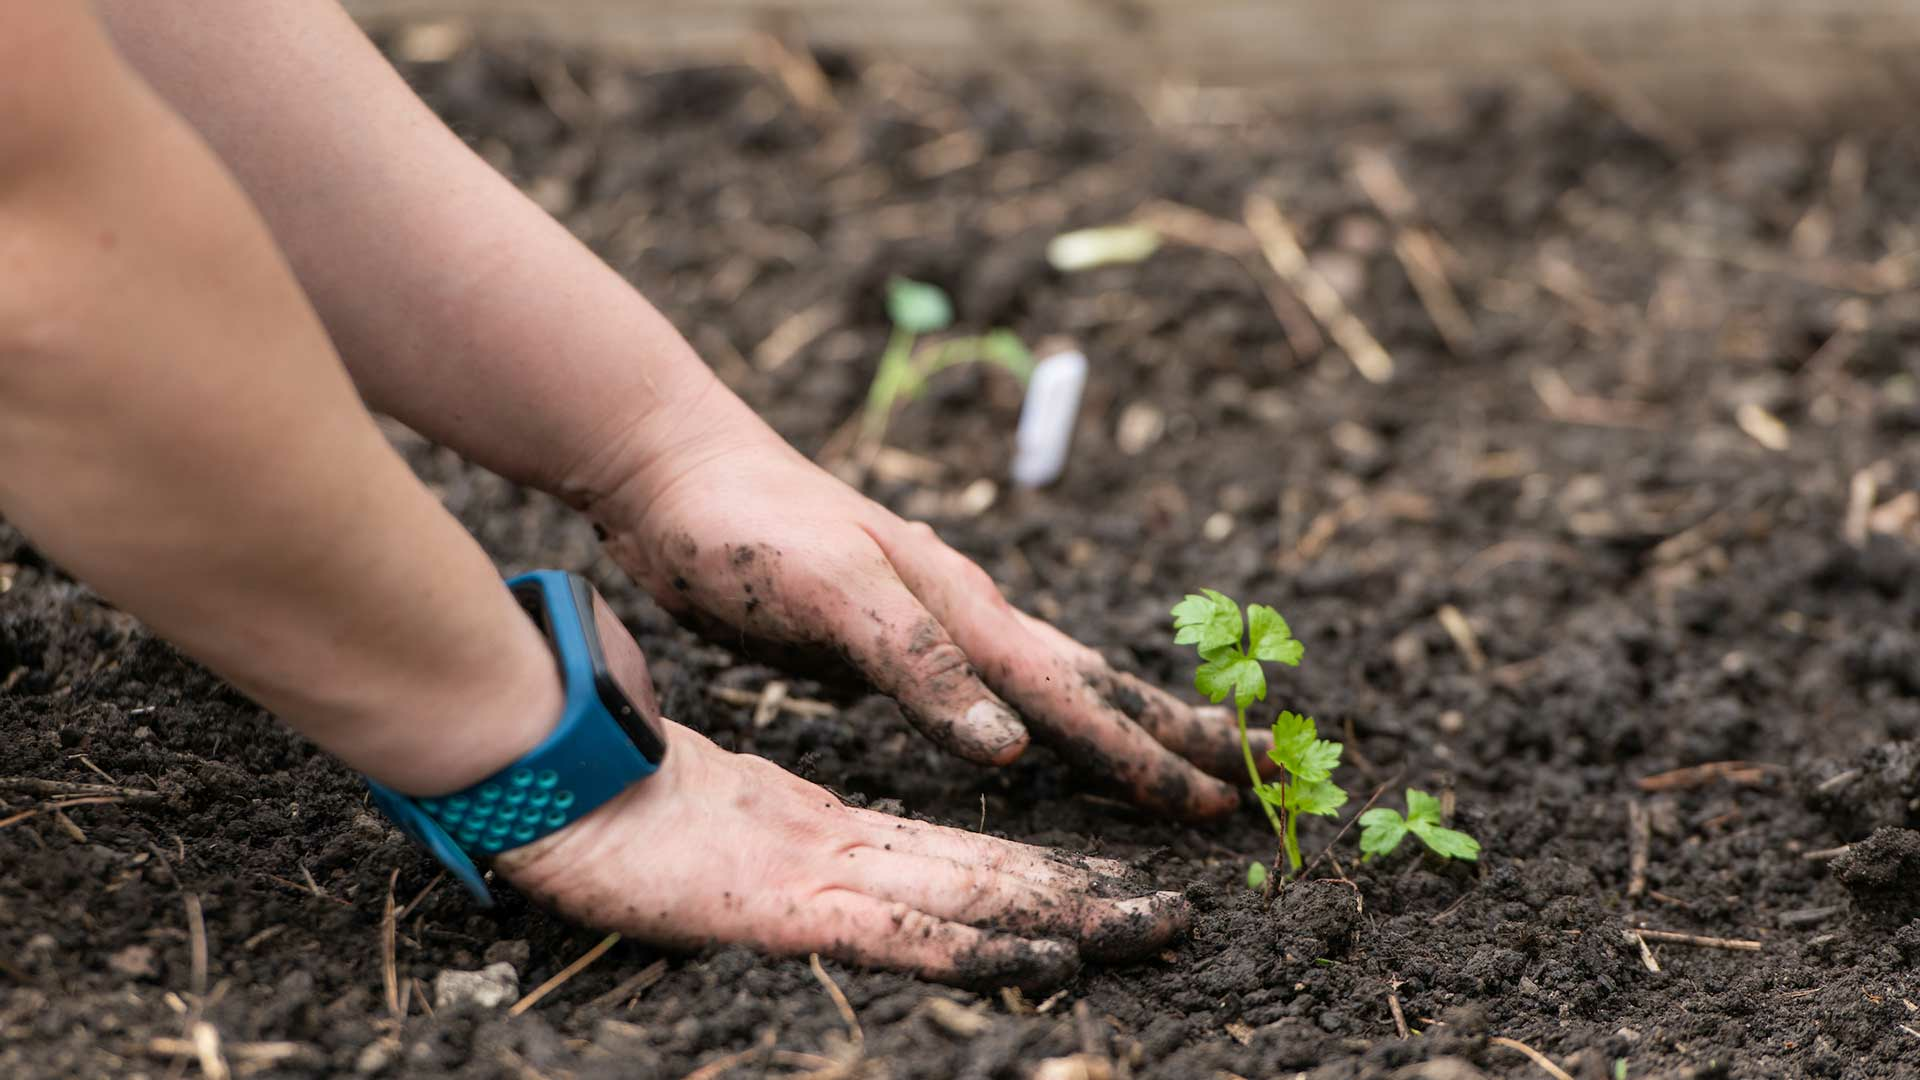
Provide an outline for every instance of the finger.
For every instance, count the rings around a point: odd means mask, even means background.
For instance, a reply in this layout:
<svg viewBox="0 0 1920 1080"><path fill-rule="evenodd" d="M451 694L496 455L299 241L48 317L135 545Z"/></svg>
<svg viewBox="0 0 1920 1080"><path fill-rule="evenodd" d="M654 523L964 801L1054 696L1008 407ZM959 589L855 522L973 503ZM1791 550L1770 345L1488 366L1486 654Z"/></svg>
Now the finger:
<svg viewBox="0 0 1920 1080"><path fill-rule="evenodd" d="M1098 653L1069 637L1055 627L1016 609L1015 614L1030 631L1050 644L1057 653L1072 658L1087 681L1115 708L1137 723L1163 745L1217 777L1237 783L1248 776L1247 755L1240 745L1237 721L1233 711L1217 706L1193 707L1164 690L1133 675L1115 671ZM1263 776L1278 772L1278 766L1265 756L1273 744L1271 730L1250 724L1247 734L1256 767Z"/></svg>
<svg viewBox="0 0 1920 1080"><path fill-rule="evenodd" d="M900 576L974 659L987 680L1021 710L1030 728L1077 768L1118 780L1135 802L1146 808L1192 821L1226 814L1239 803L1235 788L1207 775L1172 752L1112 706L1081 676L1085 647L1062 656L1048 640L1035 634L979 568L938 541L926 526L902 524L877 538Z"/></svg>
<svg viewBox="0 0 1920 1080"><path fill-rule="evenodd" d="M1079 950L1065 942L1030 939L971 927L919 911L908 904L880 899L853 890L830 887L791 911L782 911L772 923L778 928L761 940L768 950L793 954L816 952L850 963L912 972L925 978L954 985L984 989L1012 985L1030 992L1045 992L1073 977L1079 967Z"/></svg>
<svg viewBox="0 0 1920 1080"><path fill-rule="evenodd" d="M1078 890L1038 884L1017 875L1000 873L978 865L906 853L854 847L837 859L836 871L845 886L887 900L893 900L938 917L975 926L984 925L1030 937L1065 937L1077 942L1084 957L1105 961L1125 961L1152 953L1187 928L1189 917L1186 901L1179 893L1165 892L1119 899L1100 898Z"/></svg>
<svg viewBox="0 0 1920 1080"><path fill-rule="evenodd" d="M861 809L849 808L869 846L983 866L1001 873L1016 874L1039 884L1094 890L1124 888L1127 879L1137 877L1128 864L1115 860L1083 855L1006 840Z"/></svg>
<svg viewBox="0 0 1920 1080"><path fill-rule="evenodd" d="M889 569L859 585L859 603L840 606L831 630L854 664L876 688L894 698L915 727L947 751L980 764L1005 765L1019 757L1029 742L1027 727L981 679L967 654ZM831 587L845 589L845 582L834 582Z"/></svg>

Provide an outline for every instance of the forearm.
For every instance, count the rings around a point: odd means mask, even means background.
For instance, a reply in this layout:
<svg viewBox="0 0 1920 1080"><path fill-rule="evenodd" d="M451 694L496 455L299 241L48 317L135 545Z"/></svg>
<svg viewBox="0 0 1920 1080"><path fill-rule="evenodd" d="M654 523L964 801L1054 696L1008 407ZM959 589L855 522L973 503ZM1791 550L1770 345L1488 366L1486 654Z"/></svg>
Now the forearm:
<svg viewBox="0 0 1920 1080"><path fill-rule="evenodd" d="M32 141L0 156L0 508L67 568L352 764L404 788L456 787L489 754L511 761L558 712L552 661L481 553L382 440L258 217L206 147L120 63L84 6L54 5L28 16L7 83L10 137Z"/></svg>
<svg viewBox="0 0 1920 1080"><path fill-rule="evenodd" d="M259 205L369 402L482 465L586 507L691 437L722 428L763 435L759 422L717 381L665 319L579 242L465 146L427 109L335 4L261 5L249 0L214 0L189 6L113 0L101 6L122 49L169 101L206 135Z"/></svg>

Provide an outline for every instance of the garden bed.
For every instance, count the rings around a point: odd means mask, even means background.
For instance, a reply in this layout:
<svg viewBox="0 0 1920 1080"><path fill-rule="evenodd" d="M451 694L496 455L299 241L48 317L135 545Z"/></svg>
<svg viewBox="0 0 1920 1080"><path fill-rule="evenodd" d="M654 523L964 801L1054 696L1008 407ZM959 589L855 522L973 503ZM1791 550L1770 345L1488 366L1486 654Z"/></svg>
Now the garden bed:
<svg viewBox="0 0 1920 1080"><path fill-rule="evenodd" d="M1920 1076L1920 903L1908 832L1920 822L1920 428L1919 138L1757 133L1702 145L1577 97L1469 96L1424 113L1365 109L1276 124L1248 97L1140 101L1086 84L1001 75L931 81L884 61L642 69L500 44L405 66L436 110L643 289L776 427L979 560L1016 599L1132 669L1190 694L1166 611L1202 584L1280 608L1308 647L1304 666L1275 676L1267 707L1309 711L1348 741L1350 813L1381 784L1445 792L1486 851L1477 866L1399 855L1360 866L1352 833L1315 821L1302 830L1314 871L1269 902L1243 884L1246 863L1274 855L1258 811L1191 829L1135 813L1040 749L997 773L941 757L883 700L702 642L678 629L595 552L590 528L562 510L396 430L409 459L505 569L586 567L648 650L670 716L874 806L1121 858L1195 905L1190 938L1138 968L1093 969L1042 1002L827 966L860 1020L864 1058L835 1075L901 1077L1542 1076L1520 1042L1579 1077ZM509 897L476 910L380 819L353 778L83 589L0 525L0 997L0 1071L15 1077L193 1074L204 1020L237 1075L686 1076L801 1075L845 1048L843 1016L804 960L764 960L740 950L661 958L623 941L523 1013L425 1009L437 973L505 959L530 991L602 940ZM964 328L1074 337L1093 367L1068 473L1039 494L1004 484L1019 389L1001 372L951 371L894 420L891 450L860 469L843 439L887 338L882 288L897 273L946 286ZM1250 194L1267 240L1266 197L1394 362L1391 381L1368 382L1284 287L1243 225ZM1063 277L1044 261L1053 234L1145 214L1170 236L1147 262ZM1385 150L1411 201L1358 181L1355 150ZM51 810L48 799L86 783L160 794ZM389 890L397 903L393 968L407 1018L391 1019L383 956ZM756 728L753 704L776 677L796 701ZM399 41L416 58L448 43Z"/></svg>

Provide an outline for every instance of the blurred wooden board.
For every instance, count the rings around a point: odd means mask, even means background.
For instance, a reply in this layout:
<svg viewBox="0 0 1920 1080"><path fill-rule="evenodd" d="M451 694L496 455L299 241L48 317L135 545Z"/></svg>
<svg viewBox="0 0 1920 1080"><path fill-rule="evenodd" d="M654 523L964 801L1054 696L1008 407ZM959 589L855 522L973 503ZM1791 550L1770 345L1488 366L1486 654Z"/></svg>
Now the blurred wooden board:
<svg viewBox="0 0 1920 1080"><path fill-rule="evenodd" d="M760 32L936 66L1021 63L1077 66L1140 86L1167 82L1259 88L1288 103L1387 94L1406 97L1464 84L1561 82L1558 57L1569 48L1591 59L1606 75L1688 122L1801 119L1818 122L1854 114L1901 117L1920 91L1920 0L1155 0L347 0L347 6L369 26L455 18L484 33L527 34L647 57L738 57L745 41Z"/></svg>

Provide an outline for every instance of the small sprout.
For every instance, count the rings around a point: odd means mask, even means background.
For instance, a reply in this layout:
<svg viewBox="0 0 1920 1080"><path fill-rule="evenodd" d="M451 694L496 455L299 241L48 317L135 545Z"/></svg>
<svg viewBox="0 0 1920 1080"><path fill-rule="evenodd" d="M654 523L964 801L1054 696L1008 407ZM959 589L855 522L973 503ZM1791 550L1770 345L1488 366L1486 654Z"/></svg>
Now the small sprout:
<svg viewBox="0 0 1920 1080"><path fill-rule="evenodd" d="M1057 235L1049 242L1046 253L1047 260L1054 269L1063 273L1071 273L1108 265L1141 262L1155 252L1160 244L1160 236L1154 229L1137 225L1115 225L1073 231Z"/></svg>
<svg viewBox="0 0 1920 1080"><path fill-rule="evenodd" d="M1409 832L1418 838L1431 850L1447 859L1477 860L1480 844L1468 834L1442 826L1439 800L1424 792L1409 788L1406 793L1408 810L1405 817L1391 808L1379 807L1369 810L1360 816L1362 861L1369 861L1373 856L1392 853Z"/></svg>
<svg viewBox="0 0 1920 1080"><path fill-rule="evenodd" d="M985 363L1006 369L1024 385L1034 369L1034 359L1024 343L1010 330L999 328L982 335L949 340L916 352L915 346L919 336L949 329L954 321L954 308L946 292L938 286L895 276L887 282L886 307L893 329L868 392L861 423L861 439L871 448L878 448L896 404L920 395L928 378L949 367L967 363Z"/></svg>
<svg viewBox="0 0 1920 1080"><path fill-rule="evenodd" d="M889 317L897 329L916 335L937 332L948 328L954 320L953 306L946 293L937 286L897 276L890 279L887 287L886 304Z"/></svg>
<svg viewBox="0 0 1920 1080"><path fill-rule="evenodd" d="M1628 1059L1624 1058L1615 1058L1612 1071L1613 1080L1628 1080Z"/></svg>
<svg viewBox="0 0 1920 1080"><path fill-rule="evenodd" d="M1268 871L1263 863L1256 861L1249 865L1246 875L1246 881L1250 890L1260 890L1266 883L1268 876Z"/></svg>
<svg viewBox="0 0 1920 1080"><path fill-rule="evenodd" d="M1273 725L1274 745L1267 756L1284 770L1283 779L1256 785L1255 792L1264 802L1281 808L1286 823L1282 838L1291 869L1297 873L1302 865L1297 839L1297 823L1300 815L1335 816L1348 800L1348 793L1329 779L1339 764L1344 744L1318 739L1316 721L1284 710Z"/></svg>
<svg viewBox="0 0 1920 1080"><path fill-rule="evenodd" d="M1254 791L1283 847L1290 872L1298 873L1302 866L1297 840L1298 815L1332 815L1347 801L1347 793L1329 780L1342 752L1341 744L1318 740L1313 720L1284 711L1274 725L1275 748L1268 755L1286 771L1273 783L1262 782L1247 735L1246 708L1264 699L1267 688L1262 661L1298 666L1305 646L1293 637L1285 619L1272 607L1248 605L1244 624L1239 604L1216 590L1207 589L1187 596L1172 609L1177 644L1194 645L1203 663L1196 670L1195 687L1216 704L1232 696L1238 721L1241 744Z"/></svg>

